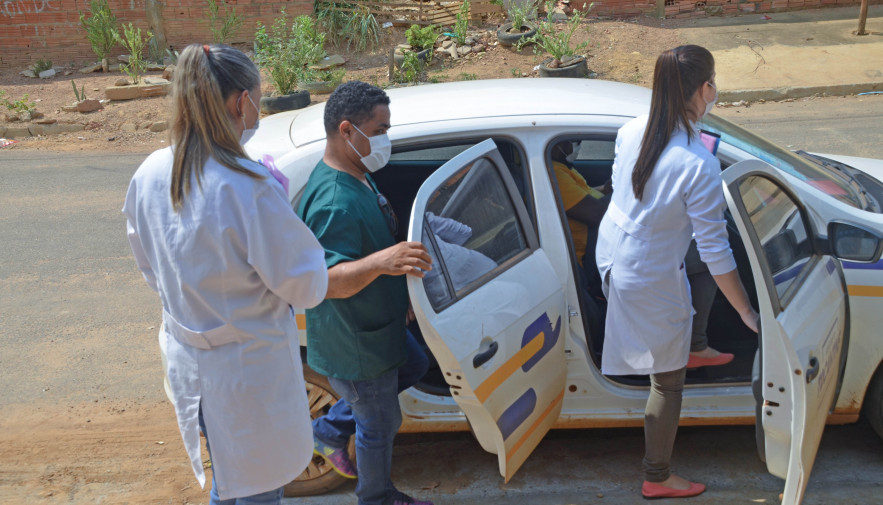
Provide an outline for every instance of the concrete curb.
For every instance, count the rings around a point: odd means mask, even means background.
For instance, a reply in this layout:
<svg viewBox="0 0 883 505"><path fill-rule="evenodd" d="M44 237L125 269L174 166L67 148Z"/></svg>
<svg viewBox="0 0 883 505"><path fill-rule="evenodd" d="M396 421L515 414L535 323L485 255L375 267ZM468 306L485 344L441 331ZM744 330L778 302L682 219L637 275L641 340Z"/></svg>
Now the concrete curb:
<svg viewBox="0 0 883 505"><path fill-rule="evenodd" d="M761 100L770 101L801 98L817 95L830 96L839 96L854 95L859 93L875 91L883 91L883 82L875 82L873 83L849 84L814 86L800 86L765 89L721 90L719 96L719 102L737 102L741 101L752 102Z"/></svg>

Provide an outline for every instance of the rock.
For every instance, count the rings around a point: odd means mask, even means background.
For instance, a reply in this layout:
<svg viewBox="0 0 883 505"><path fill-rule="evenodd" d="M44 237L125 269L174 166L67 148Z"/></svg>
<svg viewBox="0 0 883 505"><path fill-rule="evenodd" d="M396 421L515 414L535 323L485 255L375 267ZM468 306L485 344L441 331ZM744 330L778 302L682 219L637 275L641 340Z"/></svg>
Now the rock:
<svg viewBox="0 0 883 505"><path fill-rule="evenodd" d="M153 132L160 132L164 131L168 129L168 122L166 121L157 121L150 126L150 131Z"/></svg>
<svg viewBox="0 0 883 505"><path fill-rule="evenodd" d="M142 80L143 85L169 85L170 81L166 79L161 77L151 76L145 76Z"/></svg>
<svg viewBox="0 0 883 505"><path fill-rule="evenodd" d="M462 46L457 49L459 56L464 56L471 53L472 52L472 48L468 46Z"/></svg>
<svg viewBox="0 0 883 505"><path fill-rule="evenodd" d="M122 54L124 55L119 55L117 58L118 61L125 63L129 63L130 57L130 55L126 54Z"/></svg>
<svg viewBox="0 0 883 505"><path fill-rule="evenodd" d="M116 140L116 137L114 136L112 136L107 138L108 139L106 140L111 142Z"/></svg>
<svg viewBox="0 0 883 505"><path fill-rule="evenodd" d="M29 111L23 111L18 114L18 117L20 121L30 121L32 118L32 113Z"/></svg>
<svg viewBox="0 0 883 505"><path fill-rule="evenodd" d="M485 51L486 47L482 44L478 44L472 47L472 52L475 53L480 53Z"/></svg>
<svg viewBox="0 0 883 505"><path fill-rule="evenodd" d="M30 136L30 130L26 127L8 127L6 130L5 137L9 138L24 137Z"/></svg>
<svg viewBox="0 0 883 505"><path fill-rule="evenodd" d="M8 128L4 126L0 126L0 146L2 146L2 141L4 136L5 136L7 129Z"/></svg>
<svg viewBox="0 0 883 505"><path fill-rule="evenodd" d="M81 113L87 113L96 111L101 109L102 107L101 103L96 99L89 99L80 101L76 105L77 111Z"/></svg>
<svg viewBox="0 0 883 505"><path fill-rule="evenodd" d="M465 38L465 45L474 45L476 42L475 38L470 36Z"/></svg>
<svg viewBox="0 0 883 505"><path fill-rule="evenodd" d="M68 70L64 72L64 76L69 76L73 74L73 71Z"/></svg>
<svg viewBox="0 0 883 505"><path fill-rule="evenodd" d="M39 73L39 77L42 79L48 79L54 77L57 73L55 69L53 68L54 69L49 69Z"/></svg>
<svg viewBox="0 0 883 505"><path fill-rule="evenodd" d="M80 131L84 130L84 126L80 124L59 124L54 124L44 126L44 135L50 135L62 133L66 133Z"/></svg>
<svg viewBox="0 0 883 505"><path fill-rule="evenodd" d="M18 114L17 114L12 113L4 115L7 122L18 122L19 118Z"/></svg>
<svg viewBox="0 0 883 505"><path fill-rule="evenodd" d="M110 86L105 89L105 96L111 100L126 100L138 98L140 95L139 86Z"/></svg>
<svg viewBox="0 0 883 505"><path fill-rule="evenodd" d="M125 123L120 127L121 131L126 132L134 132L138 129L134 123Z"/></svg>
<svg viewBox="0 0 883 505"><path fill-rule="evenodd" d="M331 55L325 57L316 64L309 67L316 70L327 70L339 66L343 65L347 62L344 57L340 55Z"/></svg>
<svg viewBox="0 0 883 505"><path fill-rule="evenodd" d="M435 49L435 53L438 54L447 54L449 53L448 49L442 47L438 47Z"/></svg>
<svg viewBox="0 0 883 505"><path fill-rule="evenodd" d="M441 45L442 48L447 49L454 43L452 40L448 39L449 40L444 40Z"/></svg>
<svg viewBox="0 0 883 505"><path fill-rule="evenodd" d="M36 78L37 76L33 70L29 69L26 70L19 73L26 77Z"/></svg>
<svg viewBox="0 0 883 505"><path fill-rule="evenodd" d="M32 111L31 114L31 120L43 118L44 116L44 114L38 111Z"/></svg>
<svg viewBox="0 0 883 505"><path fill-rule="evenodd" d="M101 71L102 69L102 65L100 62L93 65L87 66L80 69L79 72L85 74Z"/></svg>
<svg viewBox="0 0 883 505"><path fill-rule="evenodd" d="M459 54L457 50L457 46L456 44L452 44L448 49L448 51L450 55L453 59L457 59L459 58Z"/></svg>
<svg viewBox="0 0 883 505"><path fill-rule="evenodd" d="M153 123L153 121L145 121L138 123L137 128L137 129L141 130L144 129L149 129L150 127Z"/></svg>
<svg viewBox="0 0 883 505"><path fill-rule="evenodd" d="M396 51L403 50L411 50L412 48L412 46L408 44L398 44L396 47Z"/></svg>
<svg viewBox="0 0 883 505"><path fill-rule="evenodd" d="M61 109L64 112L78 112L76 104L72 105L62 106Z"/></svg>
<svg viewBox="0 0 883 505"><path fill-rule="evenodd" d="M29 125L28 129L31 136L38 136L43 135L44 131L44 126L34 124L36 125Z"/></svg>
<svg viewBox="0 0 883 505"><path fill-rule="evenodd" d="M167 82L166 84L162 84L148 85L147 84L138 86L141 98L142 97L165 96L171 88L170 83Z"/></svg>
<svg viewBox="0 0 883 505"><path fill-rule="evenodd" d="M34 121L38 124L45 125L54 124L58 121L56 119L52 119L44 118L45 119L40 119L36 121Z"/></svg>
<svg viewBox="0 0 883 505"><path fill-rule="evenodd" d="M125 78L120 78L115 81L114 85L117 86L127 86L131 84L129 80Z"/></svg>
<svg viewBox="0 0 883 505"><path fill-rule="evenodd" d="M165 79L170 81L173 77L176 66L174 65L167 65L163 71L162 76Z"/></svg>
<svg viewBox="0 0 883 505"><path fill-rule="evenodd" d="M551 15L549 16L550 20L554 22L558 22L567 21L568 17L562 8L556 7L553 11Z"/></svg>
<svg viewBox="0 0 883 505"><path fill-rule="evenodd" d="M165 65L161 63L152 63L148 63L148 64L146 68L147 71L162 71L165 69Z"/></svg>

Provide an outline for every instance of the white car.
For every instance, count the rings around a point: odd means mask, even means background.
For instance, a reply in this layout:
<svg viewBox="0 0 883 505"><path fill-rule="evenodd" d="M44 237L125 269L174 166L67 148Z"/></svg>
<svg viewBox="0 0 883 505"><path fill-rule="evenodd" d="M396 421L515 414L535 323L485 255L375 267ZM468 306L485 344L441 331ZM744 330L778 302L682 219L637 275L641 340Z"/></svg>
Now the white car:
<svg viewBox="0 0 883 505"><path fill-rule="evenodd" d="M649 386L646 376L612 377L599 373L605 308L595 299L582 295L573 245L549 155L556 142L579 141L575 166L592 186L603 184L610 176L617 128L649 110L650 90L630 85L586 79L516 79L451 83L390 90L393 153L387 166L374 177L400 218L399 239L420 240L432 251L437 275L407 280L421 335L437 364L418 385L400 394L404 432L471 430L485 451L498 454L500 473L508 482L550 428L641 426ZM741 276L761 316L760 338L748 330L719 293L708 330L712 347L737 355L731 364L688 371L681 418L681 425L757 424L759 452L771 473L785 479L784 504L801 502L824 425L856 422L862 407L876 430L883 437L883 310L883 262L879 262L883 232L883 161L824 157L784 150L712 114L704 119L702 128L721 135L719 148L731 243ZM324 151L323 103L308 108L266 117L246 150L256 159L268 153L290 181L289 194L296 208L301 190ZM462 245L493 260L489 270L462 275L456 262L446 263L438 237L427 225L427 212L469 224L474 234ZM318 457L304 474L287 487L287 495L318 494L343 481ZM313 415L321 415L336 397L324 378L306 368ZM308 342L303 315L297 315L303 345Z"/></svg>

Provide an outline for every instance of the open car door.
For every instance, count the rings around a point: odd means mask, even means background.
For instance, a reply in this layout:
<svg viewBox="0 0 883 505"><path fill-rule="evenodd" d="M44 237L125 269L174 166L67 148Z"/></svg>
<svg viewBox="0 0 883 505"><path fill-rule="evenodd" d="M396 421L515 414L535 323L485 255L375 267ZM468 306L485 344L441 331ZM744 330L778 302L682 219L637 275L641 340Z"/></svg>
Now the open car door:
<svg viewBox="0 0 883 505"><path fill-rule="evenodd" d="M513 179L493 141L489 139L461 153L433 173L420 188L413 206L408 239L424 243L433 259L433 268L423 279L408 276L408 287L415 314L424 337L450 387L451 394L468 419L476 438L486 451L497 454L501 474L508 482L560 415L565 386L564 329L566 309L563 288L537 238L536 233Z"/></svg>
<svg viewBox="0 0 883 505"><path fill-rule="evenodd" d="M828 224L827 237L818 236L806 209L775 169L762 161L748 160L733 165L722 173L728 205L745 244L756 285L760 319L760 368L759 387L761 391L759 421L763 429L762 454L771 473L786 480L782 504L788 505L801 503L828 414L835 402L848 342L848 298L841 268L837 258L874 262L880 255L880 242L876 235L852 224L837 222Z"/></svg>

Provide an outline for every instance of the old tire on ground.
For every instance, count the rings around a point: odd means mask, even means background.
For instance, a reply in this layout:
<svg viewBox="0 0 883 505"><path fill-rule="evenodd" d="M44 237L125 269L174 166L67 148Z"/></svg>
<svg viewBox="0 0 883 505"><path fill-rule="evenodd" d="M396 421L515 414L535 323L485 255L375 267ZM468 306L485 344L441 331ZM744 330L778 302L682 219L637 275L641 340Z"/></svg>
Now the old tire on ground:
<svg viewBox="0 0 883 505"><path fill-rule="evenodd" d="M497 38L500 45L507 46L514 46L517 42L523 38L529 38L536 34L536 26L526 22L522 24L521 29L527 28L527 31L517 32L513 33L508 31L513 27L511 22L503 25L496 31Z"/></svg>
<svg viewBox="0 0 883 505"><path fill-rule="evenodd" d="M883 438L883 366L878 368L867 390L862 410L865 417L879 437Z"/></svg>
<svg viewBox="0 0 883 505"><path fill-rule="evenodd" d="M557 77L580 78L586 78L589 74L586 58L582 56L575 57L576 62L568 65L556 68L549 68L547 65L554 59L548 58L540 63L538 72L540 77Z"/></svg>
<svg viewBox="0 0 883 505"><path fill-rule="evenodd" d="M303 108L309 105L311 100L309 91L298 90L286 95L278 96L266 96L261 98L260 103L261 112L268 114L273 114L281 112Z"/></svg>
<svg viewBox="0 0 883 505"><path fill-rule="evenodd" d="M393 56L394 68L400 69L404 61L404 54L398 51L394 51ZM424 63L425 63L430 56L431 48L429 49L425 49L416 53L417 58Z"/></svg>
<svg viewBox="0 0 883 505"><path fill-rule="evenodd" d="M297 83L299 87L313 94L329 94L333 92L339 84L337 84L331 81L305 81Z"/></svg>
<svg viewBox="0 0 883 505"><path fill-rule="evenodd" d="M284 493L285 497L310 496L328 492L344 484L350 480L338 475L328 463L320 456L314 454L311 462L303 473L284 487ZM326 377L316 373L305 362L303 368L311 417L314 419L325 414L328 410L337 400L339 396L330 386ZM350 440L348 448L351 460L355 462L355 447L354 438Z"/></svg>

